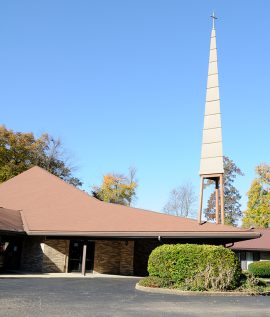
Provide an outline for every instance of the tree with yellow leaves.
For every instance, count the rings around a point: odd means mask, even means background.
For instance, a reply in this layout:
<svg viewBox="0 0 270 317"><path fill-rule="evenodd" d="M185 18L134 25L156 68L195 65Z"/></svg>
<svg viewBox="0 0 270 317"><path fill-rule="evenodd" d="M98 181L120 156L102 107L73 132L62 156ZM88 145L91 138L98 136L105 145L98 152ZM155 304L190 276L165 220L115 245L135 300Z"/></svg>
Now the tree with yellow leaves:
<svg viewBox="0 0 270 317"><path fill-rule="evenodd" d="M270 165L263 163L256 167L256 171L257 177L253 182L248 193L248 207L244 214L243 222L243 226L245 227L266 228L270 227L270 186L269 188L270 182Z"/></svg>
<svg viewBox="0 0 270 317"><path fill-rule="evenodd" d="M131 206L131 202L132 203L136 197L136 193L137 183L135 180L136 168L129 168L129 175L125 175L112 173L107 174L103 176L103 181L101 186L93 186L92 195L99 200L111 203L119 204L127 206Z"/></svg>

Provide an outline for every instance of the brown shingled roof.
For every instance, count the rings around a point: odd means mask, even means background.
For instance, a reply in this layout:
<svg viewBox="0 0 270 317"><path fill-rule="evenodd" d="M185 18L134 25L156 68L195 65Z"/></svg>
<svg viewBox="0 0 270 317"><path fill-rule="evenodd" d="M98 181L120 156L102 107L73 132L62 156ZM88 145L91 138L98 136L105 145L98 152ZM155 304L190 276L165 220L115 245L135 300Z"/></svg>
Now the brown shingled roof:
<svg viewBox="0 0 270 317"><path fill-rule="evenodd" d="M237 250L265 250L270 251L270 228L268 229L256 229L255 231L260 233L261 235L261 237L257 239L253 240L243 241L235 243L235 244L232 248L232 249Z"/></svg>
<svg viewBox="0 0 270 317"><path fill-rule="evenodd" d="M25 229L29 235L74 235L122 237L146 237L157 236L180 237L235 237L239 240L258 237L258 234L247 230L242 230L229 226L219 224L219 225L208 223L200 225L195 220L167 215L155 212L113 204L102 202L90 196L86 193L66 183L57 177L38 167L33 167L27 171L1 184L0 185L0 205L13 209L20 209Z"/></svg>
<svg viewBox="0 0 270 317"><path fill-rule="evenodd" d="M19 233L23 233L24 231L23 225L20 213L20 211L16 210L4 209L6 208L0 207L0 232Z"/></svg>

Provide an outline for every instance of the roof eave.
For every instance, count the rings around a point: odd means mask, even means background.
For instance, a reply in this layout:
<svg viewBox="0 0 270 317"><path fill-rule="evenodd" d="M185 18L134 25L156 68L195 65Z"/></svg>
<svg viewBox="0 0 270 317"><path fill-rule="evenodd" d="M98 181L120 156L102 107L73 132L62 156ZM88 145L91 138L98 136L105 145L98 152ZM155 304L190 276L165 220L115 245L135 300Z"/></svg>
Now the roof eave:
<svg viewBox="0 0 270 317"><path fill-rule="evenodd" d="M11 235L24 235L28 234L24 231L8 230L0 230L0 235L6 235L4 234Z"/></svg>
<svg viewBox="0 0 270 317"><path fill-rule="evenodd" d="M243 247L244 248L236 247L231 247L232 250L237 251L270 251L270 248L262 248L264 247L258 248L260 247L254 248L256 247L251 248Z"/></svg>
<svg viewBox="0 0 270 317"><path fill-rule="evenodd" d="M175 239L184 238L182 239L188 238L193 239L200 238L209 239L213 238L220 239L225 239L227 238L241 240L255 239L260 237L260 233L254 232L142 232L108 232L102 232L68 231L28 231L27 234L33 236L74 236L97 237L109 237L113 238L117 237L126 238L158 238L156 237Z"/></svg>

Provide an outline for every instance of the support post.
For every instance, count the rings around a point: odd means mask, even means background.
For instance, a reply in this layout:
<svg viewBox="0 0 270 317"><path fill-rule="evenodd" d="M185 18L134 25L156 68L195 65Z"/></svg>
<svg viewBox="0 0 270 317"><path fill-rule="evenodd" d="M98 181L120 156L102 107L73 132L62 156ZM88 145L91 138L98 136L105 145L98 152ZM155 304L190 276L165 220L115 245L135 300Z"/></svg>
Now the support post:
<svg viewBox="0 0 270 317"><path fill-rule="evenodd" d="M216 179L215 182L215 188L216 204L216 222L217 224L221 223L219 221L219 179Z"/></svg>
<svg viewBox="0 0 270 317"><path fill-rule="evenodd" d="M221 223L224 224L225 224L225 219L224 202L224 179L222 173L220 176L220 196L221 200L220 198L221 206Z"/></svg>
<svg viewBox="0 0 270 317"><path fill-rule="evenodd" d="M82 275L86 276L85 275L86 271L86 260L87 246L86 242L84 242L83 247L82 262Z"/></svg>
<svg viewBox="0 0 270 317"><path fill-rule="evenodd" d="M202 213L203 203L203 198L204 182L204 178L205 177L201 176L200 194L200 203L198 215L198 223L201 224Z"/></svg>

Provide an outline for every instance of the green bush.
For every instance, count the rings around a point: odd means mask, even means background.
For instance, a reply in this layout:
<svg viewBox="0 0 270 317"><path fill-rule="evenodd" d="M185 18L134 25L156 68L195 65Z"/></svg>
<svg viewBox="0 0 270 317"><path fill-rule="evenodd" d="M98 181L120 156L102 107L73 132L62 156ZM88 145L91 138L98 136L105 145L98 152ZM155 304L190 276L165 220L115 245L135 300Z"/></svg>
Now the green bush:
<svg viewBox="0 0 270 317"><path fill-rule="evenodd" d="M247 272L243 272L240 277L240 284L239 288L242 289L252 289L258 286L265 286L265 284L263 283L252 274L253 273Z"/></svg>
<svg viewBox="0 0 270 317"><path fill-rule="evenodd" d="M161 288L168 288L172 286L172 282L167 279L158 277L156 276L147 276L149 277L144 277L143 279L139 281L139 285L146 287Z"/></svg>
<svg viewBox="0 0 270 317"><path fill-rule="evenodd" d="M150 276L156 276L171 281L180 288L190 290L207 290L211 289L222 290L234 289L238 286L241 273L241 269L239 261L234 252L221 246L200 245L186 244L178 244L174 245L163 245L153 250L149 257L148 270Z"/></svg>
<svg viewBox="0 0 270 317"><path fill-rule="evenodd" d="M260 280L253 275L252 273L248 272L244 272L241 274L240 281L240 285L238 289L236 290L243 292L245 292L252 295L269 295L269 293L270 289L267 286L265 282Z"/></svg>
<svg viewBox="0 0 270 317"><path fill-rule="evenodd" d="M256 276L259 277L270 277L270 261L258 261L260 262L255 262L250 264L248 267L249 272L250 272Z"/></svg>

